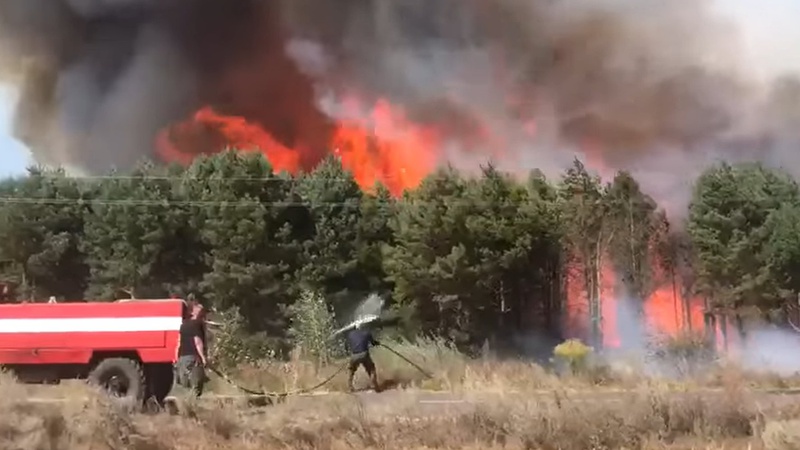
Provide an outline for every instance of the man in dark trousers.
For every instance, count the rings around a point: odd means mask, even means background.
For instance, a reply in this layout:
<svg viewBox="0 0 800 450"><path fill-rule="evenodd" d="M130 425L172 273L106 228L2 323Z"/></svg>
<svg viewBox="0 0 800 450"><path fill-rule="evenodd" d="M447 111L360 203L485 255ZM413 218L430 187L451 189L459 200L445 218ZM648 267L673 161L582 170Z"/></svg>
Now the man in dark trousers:
<svg viewBox="0 0 800 450"><path fill-rule="evenodd" d="M205 321L205 312L203 306L192 301L189 305L189 315L184 320L180 328L179 339L175 355L177 380L178 384L191 390L193 394L199 397L203 393L203 389L206 379L205 368L207 364L207 355Z"/></svg>
<svg viewBox="0 0 800 450"><path fill-rule="evenodd" d="M348 386L351 392L354 391L353 382L354 376L359 366L363 366L370 378L372 384L375 391L379 391L379 387L377 379L376 368L369 352L371 346L381 345L374 338L370 330L360 324L347 334L347 342L349 350L351 354L350 358L349 369Z"/></svg>

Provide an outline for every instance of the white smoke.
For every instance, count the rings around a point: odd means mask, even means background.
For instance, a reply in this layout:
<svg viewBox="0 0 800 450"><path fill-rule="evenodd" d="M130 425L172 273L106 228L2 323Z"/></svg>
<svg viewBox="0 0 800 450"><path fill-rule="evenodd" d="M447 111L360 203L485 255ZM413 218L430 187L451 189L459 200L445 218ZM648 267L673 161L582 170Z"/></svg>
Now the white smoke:
<svg viewBox="0 0 800 450"><path fill-rule="evenodd" d="M763 327L746 333L746 337L740 349L736 349L734 360L744 368L750 371L759 372L770 372L782 375L793 375L800 372L800 333L769 327Z"/></svg>
<svg viewBox="0 0 800 450"><path fill-rule="evenodd" d="M11 135L11 122L15 105L17 100L17 96L13 86L5 85L0 84L0 177L20 175L24 172L25 167L32 162L30 153L24 146Z"/></svg>

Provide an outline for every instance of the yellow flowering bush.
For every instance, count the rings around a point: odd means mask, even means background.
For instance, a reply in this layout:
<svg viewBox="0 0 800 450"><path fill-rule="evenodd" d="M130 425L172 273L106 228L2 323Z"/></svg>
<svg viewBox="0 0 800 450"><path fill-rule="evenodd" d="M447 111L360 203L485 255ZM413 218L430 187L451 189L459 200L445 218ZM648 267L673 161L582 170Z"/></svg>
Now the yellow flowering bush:
<svg viewBox="0 0 800 450"><path fill-rule="evenodd" d="M556 363L564 367L568 367L570 371L574 374L583 370L587 367L589 356L593 353L593 348L584 344L579 339L568 339L555 347L553 353Z"/></svg>

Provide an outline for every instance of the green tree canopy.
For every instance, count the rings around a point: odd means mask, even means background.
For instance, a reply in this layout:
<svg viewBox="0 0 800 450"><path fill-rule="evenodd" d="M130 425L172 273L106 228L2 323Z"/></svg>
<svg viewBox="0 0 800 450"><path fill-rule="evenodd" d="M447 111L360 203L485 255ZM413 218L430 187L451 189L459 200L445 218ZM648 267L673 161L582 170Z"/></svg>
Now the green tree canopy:
<svg viewBox="0 0 800 450"><path fill-rule="evenodd" d="M689 211L688 230L695 253L698 291L709 299L711 306L735 310L744 306L754 306L764 309L774 306L780 297L780 285L769 263L769 242L776 243L778 238L772 236L773 228L789 215L788 210L782 218L770 219L784 205L796 205L798 201L798 185L786 174L755 164L730 165L721 164L706 171L697 181Z"/></svg>
<svg viewBox="0 0 800 450"><path fill-rule="evenodd" d="M683 317L688 320L690 297L704 296L716 314L758 309L768 312L795 300L800 290L800 195L797 184L788 174L756 164L718 164L697 179L686 223L671 223L655 200L649 197L632 174L621 172L605 183L578 159L553 183L535 169L526 178L500 171L491 163L472 175L445 166L426 177L419 186L396 198L381 184L365 193L337 158L327 158L309 173L277 174L262 153L232 150L198 158L188 167L142 164L134 171L97 177L71 177L61 170L30 168L28 175L0 181L0 281L18 286L21 298L44 300L51 295L64 298L114 299L132 293L140 298L192 293L224 315L235 314L236 333L258 333L241 355L285 350L294 342L288 328L305 306L296 303L302 292L314 292L314 309L346 318L361 299L378 292L407 322L405 331L438 335L472 350L488 342L520 342L525 334L561 335L565 304L574 309L576 299L588 306L587 324L592 345L603 343L602 287L609 263L625 296L646 301L654 290L671 281L676 299L684 298Z"/></svg>
<svg viewBox="0 0 800 450"><path fill-rule="evenodd" d="M4 262L4 281L21 286L20 296L32 298L46 298L50 296L72 299L82 298L87 281L87 267L79 248L84 226L84 212L89 196L76 179L67 177L64 171L30 167L27 176L4 180L0 185L0 237L0 261Z"/></svg>

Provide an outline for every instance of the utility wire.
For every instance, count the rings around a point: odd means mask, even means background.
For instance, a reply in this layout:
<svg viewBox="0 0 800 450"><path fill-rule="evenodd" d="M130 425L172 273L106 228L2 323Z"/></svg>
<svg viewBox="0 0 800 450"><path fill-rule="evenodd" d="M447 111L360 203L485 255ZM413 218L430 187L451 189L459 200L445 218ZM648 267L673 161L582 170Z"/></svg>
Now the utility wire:
<svg viewBox="0 0 800 450"><path fill-rule="evenodd" d="M299 201L277 202L261 202L257 200L249 201L192 201L150 200L117 200L95 199L64 199L0 197L0 204L18 204L31 205L35 204L46 205L90 205L113 206L161 206L165 207L178 206L217 207L281 207L304 206L308 207L325 206L346 206L359 207L362 203L358 201L344 202L303 202Z"/></svg>
<svg viewBox="0 0 800 450"><path fill-rule="evenodd" d="M170 181L195 180L212 181L244 181L277 182L289 182L298 181L298 177L286 178L282 178L276 175L265 177L218 177L212 176L208 177L204 176L155 176L147 175L143 176L123 175L70 176L66 175L33 174L23 174L16 179L49 179L72 180L85 181L108 180L135 180L144 182L149 180ZM340 182L357 182L352 178L348 178L338 177L336 178L326 178L325 181ZM383 175L377 178L384 180L390 180L403 178L399 176Z"/></svg>
<svg viewBox="0 0 800 450"><path fill-rule="evenodd" d="M362 199L354 199L347 201L322 201L318 202L312 201L261 201L257 199L249 200L234 200L230 201L220 200L207 201L197 200L138 199L134 200L128 199L61 198L7 197L0 197L0 204L45 205L79 205L124 206L153 206L172 207L181 206L214 207L288 207L296 206L313 207L327 206L360 207L363 203ZM498 203L490 200L448 199L444 204L440 202L429 203L424 200L420 203L412 199L411 204L416 205L446 206L451 207L466 205L466 206L491 207L507 208L512 207L516 209L524 207L532 203L525 201L512 203ZM380 206L382 203L373 203L373 206ZM387 207L394 205L387 203ZM396 202L401 199L392 199Z"/></svg>

